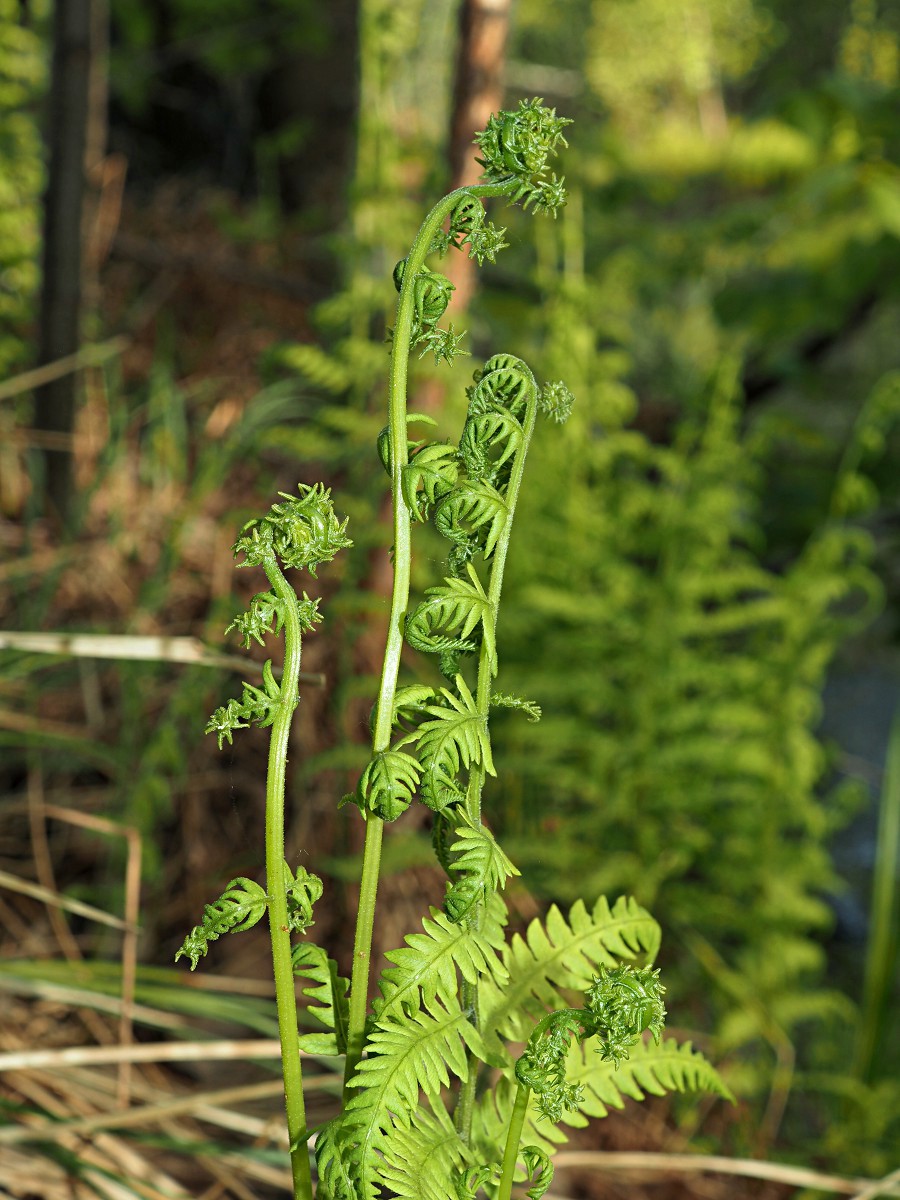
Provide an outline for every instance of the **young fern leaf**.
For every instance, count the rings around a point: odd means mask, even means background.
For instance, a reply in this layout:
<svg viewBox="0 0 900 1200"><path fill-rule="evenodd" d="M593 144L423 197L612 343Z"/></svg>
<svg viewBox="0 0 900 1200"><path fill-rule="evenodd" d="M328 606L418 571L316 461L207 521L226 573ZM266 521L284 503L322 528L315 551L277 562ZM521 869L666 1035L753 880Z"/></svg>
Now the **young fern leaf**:
<svg viewBox="0 0 900 1200"><path fill-rule="evenodd" d="M357 804L363 814L372 812L385 821L393 821L408 808L415 794L422 768L416 758L398 749L391 749L376 753L364 770L355 793L344 797L342 803L352 801Z"/></svg>
<svg viewBox="0 0 900 1200"><path fill-rule="evenodd" d="M389 1145L395 1128L410 1128L411 1114L417 1109L420 1090L430 1098L438 1096L442 1087L449 1087L451 1076L464 1081L468 1076L467 1049L480 1059L484 1053L481 1037L456 1000L447 1010L435 1003L430 1012L422 1011L399 1022L390 1018L377 1023L367 1039L368 1057L362 1060L349 1084L359 1090L351 1098L344 1112L342 1137L354 1146L353 1155L359 1166L360 1194L362 1200L377 1200L379 1156Z"/></svg>
<svg viewBox="0 0 900 1200"><path fill-rule="evenodd" d="M421 798L426 805L437 812L463 798L463 792L457 780L460 770L480 764L488 774L495 775L486 720L462 677L457 674L455 682L458 695L447 688L440 689L441 704L425 704L422 709L434 719L423 722L399 744L416 741L421 765Z"/></svg>
<svg viewBox="0 0 900 1200"><path fill-rule="evenodd" d="M302 866L298 866L296 873L292 873L290 866L284 861L284 882L288 913L288 923L291 931L304 932L313 924L313 905L322 896L323 884L319 877L309 872Z"/></svg>
<svg viewBox="0 0 900 1200"><path fill-rule="evenodd" d="M443 586L427 589L425 598L406 619L405 635L408 642L414 649L431 654L445 654L473 653L479 644L471 637L479 625L492 662L496 664L495 617L492 605L472 565L467 563L468 581L460 578L446 578Z"/></svg>
<svg viewBox="0 0 900 1200"><path fill-rule="evenodd" d="M192 929L175 955L175 961L184 956L190 958L192 972L197 967L200 958L206 955L209 943L230 932L240 932L251 928L259 922L265 913L268 905L268 898L264 889L256 882L246 877L238 877L230 881L222 895L215 901L205 906L202 923Z"/></svg>
<svg viewBox="0 0 900 1200"><path fill-rule="evenodd" d="M291 959L294 973L313 984L301 990L311 1002L306 1010L332 1032L327 1034L317 1033L301 1034L300 1047L310 1053L339 1055L345 1053L348 1017L347 995L349 980L338 974L337 965L324 949L311 942L301 942L293 948Z"/></svg>
<svg viewBox="0 0 900 1200"><path fill-rule="evenodd" d="M529 721L533 723L540 721L542 715L542 711L539 705L532 701L516 696L493 693L490 699L490 707L521 711L525 713Z"/></svg>
<svg viewBox="0 0 900 1200"><path fill-rule="evenodd" d="M430 1011L435 1003L449 1009L456 1001L459 975L469 984L488 974L501 986L508 976L500 957L504 942L503 928L493 912L486 912L480 929L476 931L464 925L453 924L444 913L432 908L428 917L422 919L423 932L406 935L405 946L387 953L386 957L393 965L383 971L379 981L381 997L374 1000L373 1011L376 1021L413 1015L423 1007Z"/></svg>
<svg viewBox="0 0 900 1200"><path fill-rule="evenodd" d="M564 990L583 992L592 984L599 963L614 967L620 960L652 960L659 948L660 934L658 923L632 898L620 897L611 909L605 898L601 896L590 913L580 899L573 905L566 920L555 905L550 908L543 924L536 919L529 924L524 940L518 933L509 941L503 961L509 972L509 982L501 990L489 979L484 980L479 991L483 1030L510 1040L526 1041L533 1026L550 1010L568 1007Z"/></svg>
<svg viewBox="0 0 900 1200"><path fill-rule="evenodd" d="M415 521L427 520L427 504L433 505L454 487L458 474L457 449L449 443L432 443L422 447L401 470L401 491Z"/></svg>
<svg viewBox="0 0 900 1200"><path fill-rule="evenodd" d="M525 1193L529 1200L539 1200L548 1190L552 1181L554 1173L554 1167L548 1155L537 1146L524 1146L521 1151L531 1187Z"/></svg>
<svg viewBox="0 0 900 1200"><path fill-rule="evenodd" d="M409 1128L395 1127L383 1152L384 1158L378 1169L379 1178L398 1200L457 1200L457 1194L452 1184L453 1177L470 1160L470 1153L461 1138L444 1106L438 1098L432 1098L430 1112L421 1106L412 1114Z"/></svg>
<svg viewBox="0 0 900 1200"><path fill-rule="evenodd" d="M468 480L460 484L442 500L435 510L434 523L439 532L454 544L464 543L475 534L478 538L485 558L490 558L505 527L509 514L507 505L502 495L485 479L472 481Z"/></svg>
<svg viewBox="0 0 900 1200"><path fill-rule="evenodd" d="M524 432L519 420L506 410L498 410L470 416L466 422L459 445L459 452L470 478L477 478L484 468L488 449L499 451L495 457L489 460L491 472L495 473L521 450L524 439Z"/></svg>
<svg viewBox="0 0 900 1200"><path fill-rule="evenodd" d="M459 923L475 904L483 900L486 896L503 888L507 879L520 873L503 851L489 830L482 824L474 825L466 821L456 828L457 841L450 846L450 851L460 855L453 863L453 871L462 876L450 886L445 901L445 908L450 921Z"/></svg>

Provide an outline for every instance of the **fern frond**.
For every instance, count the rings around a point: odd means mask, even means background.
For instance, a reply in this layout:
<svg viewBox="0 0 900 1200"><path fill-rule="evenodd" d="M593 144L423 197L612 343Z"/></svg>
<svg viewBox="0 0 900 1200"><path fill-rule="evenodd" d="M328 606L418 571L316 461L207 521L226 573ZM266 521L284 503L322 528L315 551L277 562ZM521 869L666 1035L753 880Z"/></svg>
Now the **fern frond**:
<svg viewBox="0 0 900 1200"><path fill-rule="evenodd" d="M422 1010L400 1022L390 1019L377 1023L366 1043L368 1054L349 1083L360 1090L350 1099L344 1114L345 1137L355 1144L354 1156L360 1165L361 1194L364 1200L376 1200L378 1158L397 1128L410 1129L411 1115L417 1108L420 1091L435 1098L442 1088L450 1085L451 1075L463 1081L468 1077L467 1049L480 1059L484 1052L480 1035L458 1004L446 1010L435 1003L429 1013Z"/></svg>
<svg viewBox="0 0 900 1200"><path fill-rule="evenodd" d="M217 900L205 906L202 923L192 929L175 955L175 962L182 956L190 957L192 971L196 968L200 958L206 955L209 943L230 932L239 932L249 929L258 923L267 910L268 898L264 889L256 882L246 877L237 877L229 882L225 890Z"/></svg>
<svg viewBox="0 0 900 1200"><path fill-rule="evenodd" d="M423 498L432 505L452 489L457 480L458 473L457 452L455 447L448 443L432 443L423 446L401 470L401 481L402 493L414 519L421 521L426 519L427 509L420 506Z"/></svg>
<svg viewBox="0 0 900 1200"><path fill-rule="evenodd" d="M732 1094L713 1066L688 1042L680 1044L673 1039L665 1039L657 1045L653 1040L642 1041L630 1049L628 1058L617 1065L603 1060L595 1050L593 1042L573 1043L569 1053L566 1073L568 1081L583 1088L583 1097L579 1105L580 1120L577 1114L564 1114L563 1121L584 1126L587 1117L605 1117L610 1108L623 1108L623 1096L641 1101L646 1094L661 1096L668 1092L707 1091L733 1101Z"/></svg>
<svg viewBox="0 0 900 1200"><path fill-rule="evenodd" d="M432 1112L420 1107L413 1115L409 1128L395 1128L383 1151L383 1162L378 1169L379 1180L400 1200L456 1200L453 1175L470 1161L471 1156L440 1100L436 1098L431 1101Z"/></svg>
<svg viewBox="0 0 900 1200"><path fill-rule="evenodd" d="M530 923L524 939L517 933L509 942L504 961L510 976L508 984L501 991L488 979L481 985L480 1000L483 1028L512 1040L525 1041L530 1034L532 1025L550 1010L567 1006L562 990L584 991L590 986L599 964L614 966L621 960L652 960L658 950L660 938L659 926L646 910L631 897L620 897L611 908L605 898L601 896L590 913L580 899L573 905L566 920L554 904L549 910L543 925L537 918Z"/></svg>
<svg viewBox="0 0 900 1200"><path fill-rule="evenodd" d="M509 512L506 502L500 493L486 478L462 482L440 502L435 511L434 518L435 527L445 537L456 544L467 541L473 534L478 534L483 541L483 551L485 558L490 558L507 522Z"/></svg>
<svg viewBox="0 0 900 1200"><path fill-rule="evenodd" d="M355 795L348 797L356 802L363 813L373 812L384 821L393 821L409 807L418 785L421 768L416 758L398 749L389 749L375 754L364 770L357 786Z"/></svg>
<svg viewBox="0 0 900 1200"><path fill-rule="evenodd" d="M490 831L482 824L474 825L466 821L455 829L457 840L450 847L450 851L460 855L453 863L453 870L461 876L449 889L445 901L446 912L452 922L457 923L471 910L472 906L487 895L503 888L507 879L520 873L503 851Z"/></svg>
<svg viewBox="0 0 900 1200"><path fill-rule="evenodd" d="M495 916L487 913L479 931L451 922L444 913L432 907L429 917L423 918L423 932L410 934L405 938L406 946L387 953L386 958L394 965L384 970L379 981L381 998L374 1001L373 1009L376 1020L413 1014L423 1007L430 1010L437 1000L446 1009L454 1005L457 991L458 972L467 983L474 984L479 977L489 975L502 985L508 975L498 954L505 942L502 926Z"/></svg>
<svg viewBox="0 0 900 1200"><path fill-rule="evenodd" d="M326 1124L316 1137L315 1151L318 1179L317 1200L360 1200L362 1192L359 1176L359 1158L358 1149L346 1136L343 1117L339 1115Z"/></svg>
<svg viewBox="0 0 900 1200"><path fill-rule="evenodd" d="M524 439L524 431L519 421L511 413L505 410L494 410L469 416L464 426L458 449L469 471L470 463L480 461L481 457L488 449L499 450L499 454L492 461L492 467L496 470L521 450Z"/></svg>
<svg viewBox="0 0 900 1200"><path fill-rule="evenodd" d="M348 1012L347 992L349 987L349 980L338 974L337 963L329 958L325 950L314 943L302 942L294 946L291 957L294 974L301 976L313 985L302 989L303 994L311 1001L306 1010L332 1032L328 1035L310 1034L301 1035L301 1047L309 1052L341 1054L346 1051Z"/></svg>
<svg viewBox="0 0 900 1200"><path fill-rule="evenodd" d="M490 702L491 707L512 710L518 710L524 712L531 723L537 723L542 718L542 709L538 704L518 696L495 693L491 695Z"/></svg>
<svg viewBox="0 0 900 1200"><path fill-rule="evenodd" d="M447 650L457 650L463 653L471 653L477 649L477 642L470 638L479 624L492 661L496 661L495 622L493 607L472 565L467 563L468 581L461 578L446 578L443 586L426 589L426 597L407 618L405 633L406 639L413 648L426 653L441 653Z"/></svg>
<svg viewBox="0 0 900 1200"><path fill-rule="evenodd" d="M416 740L421 767L421 798L427 806L438 812L462 797L462 790L456 780L460 770L480 764L488 774L495 775L486 720L462 677L457 674L455 682L458 695L448 688L440 688L441 703L421 706L433 719L424 722L398 744Z"/></svg>

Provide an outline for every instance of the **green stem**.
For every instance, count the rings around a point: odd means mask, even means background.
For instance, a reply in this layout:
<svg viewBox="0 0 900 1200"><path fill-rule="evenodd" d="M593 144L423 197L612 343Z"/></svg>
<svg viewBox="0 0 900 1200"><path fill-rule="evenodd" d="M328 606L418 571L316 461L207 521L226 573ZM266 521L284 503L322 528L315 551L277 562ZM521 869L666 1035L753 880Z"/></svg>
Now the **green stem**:
<svg viewBox="0 0 900 1200"><path fill-rule="evenodd" d="M524 471L525 461L536 420L538 392L536 381L531 375L531 391L525 416L522 449L516 456L506 493L508 516L493 555L488 596L496 624L513 521ZM468 1075L461 1087L454 1116L456 1127L464 1141L469 1142L477 1082L477 1057L467 1048ZM476 699L478 710L487 724L489 717L491 689L497 664L491 661L486 644L482 642L479 660ZM481 798L485 777L483 765L472 772L467 790L466 809L472 825L481 823ZM472 1011L474 1024L478 1027L478 1004L477 983L463 983L461 994L463 1007ZM477 928L481 923L482 905L478 903L470 921Z"/></svg>
<svg viewBox="0 0 900 1200"><path fill-rule="evenodd" d="M519 1146L531 1090L520 1082L518 1086L504 1151L501 1180L496 1200L510 1200Z"/></svg>
<svg viewBox="0 0 900 1200"><path fill-rule="evenodd" d="M393 551L394 573L390 614L375 718L373 753L388 749L391 737L395 697L403 640L403 621L408 604L411 560L410 514L401 491L402 468L408 464L407 431L407 398L408 366L414 319L414 281L423 267L435 236L464 194L485 197L504 195L513 189L514 179L503 183L460 188L448 194L434 206L419 229L404 270L393 337L389 385L389 416L393 518ZM345 1100L362 1054L367 1010L374 914L380 868L383 820L368 813L351 979L347 1049L344 1078Z"/></svg>
<svg viewBox="0 0 900 1200"><path fill-rule="evenodd" d="M308 1149L294 979L284 872L284 852L285 772L291 721L298 702L298 685L301 662L301 630L295 593L272 557L263 564L274 593L283 601L285 647L284 664L280 687L281 702L272 726L269 750L266 792L266 881L279 1033L281 1044L286 1113L295 1200L312 1200L313 1194Z"/></svg>

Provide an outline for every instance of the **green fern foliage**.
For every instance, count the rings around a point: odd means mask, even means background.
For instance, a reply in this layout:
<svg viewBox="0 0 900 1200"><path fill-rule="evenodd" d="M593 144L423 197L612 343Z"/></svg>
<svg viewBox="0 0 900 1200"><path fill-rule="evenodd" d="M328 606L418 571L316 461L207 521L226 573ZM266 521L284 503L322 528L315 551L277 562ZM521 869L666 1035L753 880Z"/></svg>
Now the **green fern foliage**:
<svg viewBox="0 0 900 1200"><path fill-rule="evenodd" d="M442 1103L436 1099L429 1110L420 1106L412 1115L408 1128L395 1128L385 1148L383 1161L378 1170L380 1181L399 1200L457 1200L456 1189L452 1187L452 1180L470 1158L470 1154Z"/></svg>
<svg viewBox="0 0 900 1200"><path fill-rule="evenodd" d="M267 910L268 898L264 889L254 881L246 877L238 877L231 880L220 897L205 907L202 923L192 929L175 955L176 961L183 956L190 958L191 970L195 969L201 957L205 957L209 943L230 932L238 932L250 929L260 921Z"/></svg>
<svg viewBox="0 0 900 1200"><path fill-rule="evenodd" d="M300 1039L301 1048L310 1053L342 1055L346 1050L348 1011L347 995L349 980L339 975L336 962L328 956L324 949L311 942L299 942L292 950L292 967L295 975L302 976L311 986L303 987L302 992L310 1001L306 1011L332 1032L327 1034L313 1033L302 1035Z"/></svg>

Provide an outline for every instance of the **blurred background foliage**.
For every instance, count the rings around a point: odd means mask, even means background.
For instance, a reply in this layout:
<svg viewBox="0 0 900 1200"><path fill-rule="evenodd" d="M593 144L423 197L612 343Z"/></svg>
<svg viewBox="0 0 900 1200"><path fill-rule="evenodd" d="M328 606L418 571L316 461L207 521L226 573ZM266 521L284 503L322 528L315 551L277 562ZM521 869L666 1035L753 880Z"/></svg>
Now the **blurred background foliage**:
<svg viewBox="0 0 900 1200"><path fill-rule="evenodd" d="M630 891L661 921L672 1018L705 1044L742 1100L736 1114L711 1114L698 1133L710 1146L876 1175L894 1167L900 1124L896 891L898 780L885 777L889 728L899 695L898 614L900 599L900 9L878 0L519 0L513 6L505 72L508 102L536 93L576 120L565 165L572 202L555 225L503 213L511 244L465 312L474 360L506 347L572 388L579 404L562 437L535 440L500 626L504 687L536 699L545 713L537 727L500 715L491 819L539 903ZM0 412L3 628L200 637L219 651L223 626L256 585L230 572L232 533L280 486L326 477L350 522L358 553L326 597L327 624L306 655L329 684L306 695L295 755L291 843L333 878L320 924L346 956L359 832L332 815L358 764L385 610L384 479L371 448L383 417L392 267L412 238L422 205L446 185L461 0L363 0L323 5L301 0L109 0L107 159L128 163L125 193L102 181L93 218L108 225L97 300L85 325L94 341L123 333L125 350L81 375L69 529L63 536L41 505L35 461L45 445L25 385L7 387ZM199 736L229 669L42 656L16 647L0 650L0 729L4 868L33 878L34 792L137 828L144 845L142 964L165 964L212 881L254 871L264 748L255 737L220 757ZM30 365L35 334L45 93L51 56L49 4L0 0L0 369L7 376ZM439 900L440 882L428 870L428 831L411 820L391 833L382 950L401 940L423 895ZM122 902L122 860L47 823L59 889L115 910ZM54 950L36 902L12 895L4 955L18 961ZM414 406L458 415L470 365L436 376L421 363ZM88 926L75 928L79 952L98 962L117 953ZM222 947L226 973L256 971L255 949ZM696 1108L680 1116L682 1131L699 1124Z"/></svg>

